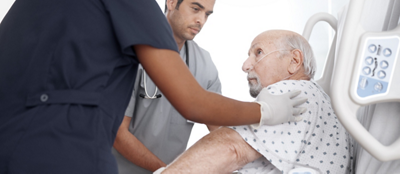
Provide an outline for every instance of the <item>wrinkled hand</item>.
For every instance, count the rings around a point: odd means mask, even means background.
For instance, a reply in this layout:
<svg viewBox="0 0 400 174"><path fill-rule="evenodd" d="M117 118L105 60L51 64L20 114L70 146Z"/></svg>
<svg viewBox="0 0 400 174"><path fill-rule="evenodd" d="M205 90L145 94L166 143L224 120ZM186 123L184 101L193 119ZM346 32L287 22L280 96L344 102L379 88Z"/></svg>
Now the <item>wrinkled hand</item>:
<svg viewBox="0 0 400 174"><path fill-rule="evenodd" d="M296 106L300 105L307 101L307 98L301 97L294 98L302 92L300 90L296 90L280 95L273 95L264 87L259 94L256 100L256 102L260 104L261 114L261 118L260 123L256 124L252 124L253 128L257 128L261 125L275 125L288 122L293 121L297 122L302 120L302 117L299 115L307 110L307 108L301 107L297 108Z"/></svg>

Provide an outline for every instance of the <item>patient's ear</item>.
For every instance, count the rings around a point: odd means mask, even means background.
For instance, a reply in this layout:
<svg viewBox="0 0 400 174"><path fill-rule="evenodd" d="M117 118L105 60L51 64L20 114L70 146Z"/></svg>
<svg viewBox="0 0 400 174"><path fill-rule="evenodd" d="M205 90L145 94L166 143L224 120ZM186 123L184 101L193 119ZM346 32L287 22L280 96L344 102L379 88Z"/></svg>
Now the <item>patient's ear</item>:
<svg viewBox="0 0 400 174"><path fill-rule="evenodd" d="M303 56L302 52L298 49L295 49L291 51L290 62L288 69L288 72L291 74L293 74L300 70L302 66L303 62Z"/></svg>

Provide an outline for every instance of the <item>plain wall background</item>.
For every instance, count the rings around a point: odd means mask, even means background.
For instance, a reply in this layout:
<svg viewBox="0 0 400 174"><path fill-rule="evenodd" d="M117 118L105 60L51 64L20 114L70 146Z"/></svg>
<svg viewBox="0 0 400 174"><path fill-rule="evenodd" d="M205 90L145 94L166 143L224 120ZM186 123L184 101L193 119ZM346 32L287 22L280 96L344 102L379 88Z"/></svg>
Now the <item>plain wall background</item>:
<svg viewBox="0 0 400 174"><path fill-rule="evenodd" d="M218 70L222 86L222 94L230 98L243 101L253 101L254 99L250 97L245 73L241 69L243 63L246 59L248 50L253 39L260 33L266 30L277 29L281 29L290 30L302 34L304 26L309 18L316 13L323 12L329 13L336 17L338 13L349 0L244 0L216 0L214 8L214 14L211 15L201 31L194 40L203 48L209 51ZM327 53L329 49L334 33L328 24L324 23L318 23L314 28L313 32L310 39L310 43L313 48L317 61L317 70L315 79L318 79L321 75ZM196 124L192 132L188 145L188 148L199 139L208 133L206 125ZM0 5L0 21L1 21L15 0L1 0ZM156 0L160 6L160 10L164 11L165 0Z"/></svg>

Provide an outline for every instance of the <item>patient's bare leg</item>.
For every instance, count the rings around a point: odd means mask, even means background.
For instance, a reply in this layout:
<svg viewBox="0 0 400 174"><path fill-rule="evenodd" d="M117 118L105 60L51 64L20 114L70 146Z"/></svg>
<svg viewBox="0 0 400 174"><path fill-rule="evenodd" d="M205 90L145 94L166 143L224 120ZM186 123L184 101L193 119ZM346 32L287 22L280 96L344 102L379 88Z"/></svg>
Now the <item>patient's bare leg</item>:
<svg viewBox="0 0 400 174"><path fill-rule="evenodd" d="M216 174L231 173L235 170L239 169L246 164L259 158L261 155L244 141L240 135L232 129L221 127L201 139L189 149L180 156L163 171L162 174L205 174L203 173L211 174L215 173Z"/></svg>

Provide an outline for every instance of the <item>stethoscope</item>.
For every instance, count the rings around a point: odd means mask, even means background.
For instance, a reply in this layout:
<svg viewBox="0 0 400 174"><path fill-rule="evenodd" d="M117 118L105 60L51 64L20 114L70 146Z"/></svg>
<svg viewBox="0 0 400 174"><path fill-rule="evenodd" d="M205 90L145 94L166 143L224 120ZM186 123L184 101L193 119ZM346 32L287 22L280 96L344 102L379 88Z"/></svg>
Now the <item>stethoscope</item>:
<svg viewBox="0 0 400 174"><path fill-rule="evenodd" d="M146 76L146 72L143 70L142 78L143 78L145 94L139 94L139 96L145 99L154 99L161 98L162 96L161 94L157 94L158 90L157 85L154 93L151 97L148 93L147 88ZM187 41L185 43L186 64L189 68L189 55Z"/></svg>

